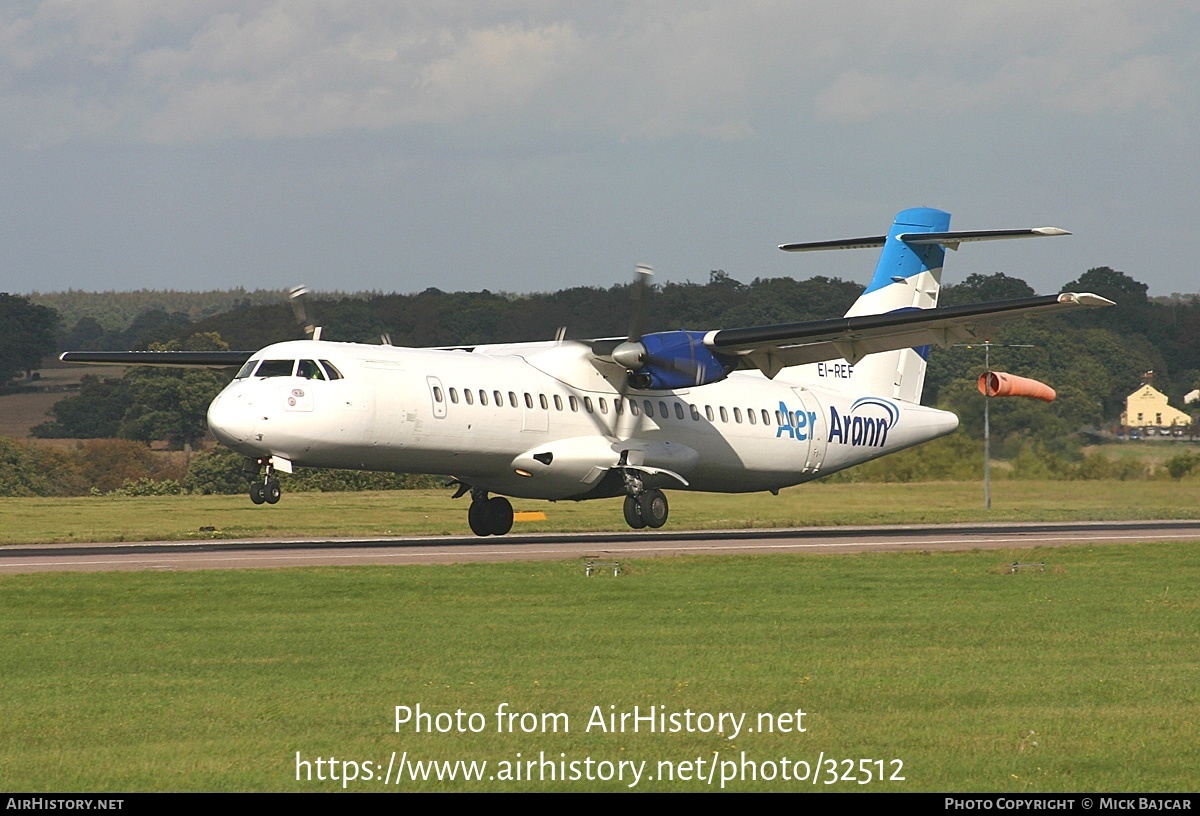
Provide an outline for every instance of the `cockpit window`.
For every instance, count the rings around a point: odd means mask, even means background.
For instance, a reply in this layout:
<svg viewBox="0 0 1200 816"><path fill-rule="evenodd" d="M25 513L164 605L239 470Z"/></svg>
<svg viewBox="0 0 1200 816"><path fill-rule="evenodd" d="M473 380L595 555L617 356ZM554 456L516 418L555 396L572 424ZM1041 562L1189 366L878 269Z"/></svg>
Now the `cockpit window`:
<svg viewBox="0 0 1200 816"><path fill-rule="evenodd" d="M325 376L315 361L311 360L300 360L297 369L297 375L303 379L316 380L324 380Z"/></svg>
<svg viewBox="0 0 1200 816"><path fill-rule="evenodd" d="M292 376L295 360L263 360L254 375L261 378L269 377Z"/></svg>
<svg viewBox="0 0 1200 816"><path fill-rule="evenodd" d="M241 368L235 377L235 379L241 379L249 377L251 373L258 364L260 360L248 360Z"/></svg>
<svg viewBox="0 0 1200 816"><path fill-rule="evenodd" d="M327 360L321 360L320 363L324 368L330 380L336 380L343 379L343 375L341 373L332 363Z"/></svg>

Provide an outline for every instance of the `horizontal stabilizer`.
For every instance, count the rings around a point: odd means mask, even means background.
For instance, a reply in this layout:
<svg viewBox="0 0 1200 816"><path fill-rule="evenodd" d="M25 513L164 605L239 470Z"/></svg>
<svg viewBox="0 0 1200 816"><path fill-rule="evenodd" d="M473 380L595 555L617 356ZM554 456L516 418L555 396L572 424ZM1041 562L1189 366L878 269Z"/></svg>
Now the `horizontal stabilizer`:
<svg viewBox="0 0 1200 816"><path fill-rule="evenodd" d="M960 243L1021 238L1069 235L1068 231L1054 227L1041 227L1029 229L959 231L924 233L902 233L895 237L909 245L930 244L939 244L955 250ZM778 246L781 250L793 252L880 247L884 246L887 236L878 236L850 239L786 244Z"/></svg>
<svg viewBox="0 0 1200 816"><path fill-rule="evenodd" d="M116 352L68 351L60 355L60 361L72 363L106 365L144 365L166 367L198 367L221 368L240 366L250 359L254 352L248 351L134 351Z"/></svg>

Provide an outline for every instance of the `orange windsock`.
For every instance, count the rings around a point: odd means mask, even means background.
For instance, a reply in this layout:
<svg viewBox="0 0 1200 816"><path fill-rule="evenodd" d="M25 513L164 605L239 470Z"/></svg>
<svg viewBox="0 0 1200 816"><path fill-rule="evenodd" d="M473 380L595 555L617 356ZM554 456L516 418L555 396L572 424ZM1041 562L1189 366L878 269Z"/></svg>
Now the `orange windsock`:
<svg viewBox="0 0 1200 816"><path fill-rule="evenodd" d="M983 394L994 397L1017 396L1028 397L1048 402L1052 402L1056 397L1056 393L1053 388L1039 381L1002 372L991 371L981 374L978 380L978 390Z"/></svg>

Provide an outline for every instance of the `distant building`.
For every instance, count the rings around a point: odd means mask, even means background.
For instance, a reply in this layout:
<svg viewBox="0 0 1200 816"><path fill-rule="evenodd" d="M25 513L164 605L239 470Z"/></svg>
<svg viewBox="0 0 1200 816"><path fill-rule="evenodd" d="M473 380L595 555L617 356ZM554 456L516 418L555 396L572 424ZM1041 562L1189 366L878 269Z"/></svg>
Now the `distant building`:
<svg viewBox="0 0 1200 816"><path fill-rule="evenodd" d="M1121 425L1144 428L1149 427L1160 428L1181 427L1191 424L1191 416L1168 405L1168 397L1147 383L1126 398L1126 411L1121 414Z"/></svg>

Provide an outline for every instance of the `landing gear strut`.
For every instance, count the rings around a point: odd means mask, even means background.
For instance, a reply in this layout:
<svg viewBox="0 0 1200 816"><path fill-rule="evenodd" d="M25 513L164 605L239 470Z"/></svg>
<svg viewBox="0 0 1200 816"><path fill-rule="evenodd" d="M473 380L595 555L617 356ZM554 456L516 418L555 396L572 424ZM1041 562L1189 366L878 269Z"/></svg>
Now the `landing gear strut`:
<svg viewBox="0 0 1200 816"><path fill-rule="evenodd" d="M472 531L478 536L505 535L511 530L514 517L512 505L507 498L497 496L489 498L485 490L471 489L472 501L468 513L468 521Z"/></svg>
<svg viewBox="0 0 1200 816"><path fill-rule="evenodd" d="M250 481L249 488L249 495L252 502L258 506L264 503L273 504L278 503L281 497L281 487L269 459L253 459L247 458L243 465L243 471Z"/></svg>

